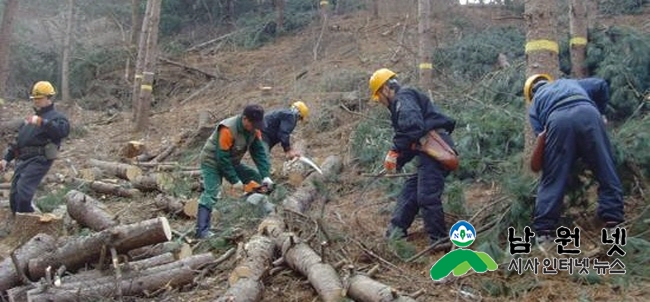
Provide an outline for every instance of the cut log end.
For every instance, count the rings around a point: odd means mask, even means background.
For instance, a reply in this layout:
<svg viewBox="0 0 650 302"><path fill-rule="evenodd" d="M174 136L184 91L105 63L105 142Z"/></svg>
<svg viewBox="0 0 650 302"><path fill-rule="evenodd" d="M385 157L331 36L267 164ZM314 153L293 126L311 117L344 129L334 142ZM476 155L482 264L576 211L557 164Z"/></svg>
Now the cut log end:
<svg viewBox="0 0 650 302"><path fill-rule="evenodd" d="M159 218L161 222L164 234L168 241L172 239L172 231L169 223L167 218L165 217L159 217Z"/></svg>

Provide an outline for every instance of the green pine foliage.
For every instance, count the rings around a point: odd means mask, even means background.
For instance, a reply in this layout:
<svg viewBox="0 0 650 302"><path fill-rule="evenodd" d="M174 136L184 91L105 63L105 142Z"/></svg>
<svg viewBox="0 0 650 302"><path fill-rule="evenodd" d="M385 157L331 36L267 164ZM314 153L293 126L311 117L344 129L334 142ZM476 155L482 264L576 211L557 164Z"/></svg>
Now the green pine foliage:
<svg viewBox="0 0 650 302"><path fill-rule="evenodd" d="M645 95L650 91L650 57L646 54L650 44L650 35L642 33L630 28L611 27L601 30L591 30L590 35L590 41L588 45L586 64L593 75L604 78L610 83L611 93L610 111L609 118L615 121L625 120L634 114L638 116L647 113L649 107L644 100Z"/></svg>

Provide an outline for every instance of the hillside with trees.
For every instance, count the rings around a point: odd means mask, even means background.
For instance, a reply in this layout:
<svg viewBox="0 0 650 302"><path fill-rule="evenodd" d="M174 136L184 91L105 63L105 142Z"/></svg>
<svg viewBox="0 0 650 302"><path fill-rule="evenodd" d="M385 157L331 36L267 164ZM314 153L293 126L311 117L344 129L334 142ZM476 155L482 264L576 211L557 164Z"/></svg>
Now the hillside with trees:
<svg viewBox="0 0 650 302"><path fill-rule="evenodd" d="M4 0L0 32L0 149L4 149L31 108L29 93L34 81L49 80L57 87L56 106L68 115L73 127L53 167L39 187L34 203L41 213L12 218L8 202L12 168L0 174L0 286L3 301L359 301L645 300L650 293L649 231L650 119L650 30L648 1L624 0L497 1L275 0L175 0L89 1ZM586 274L562 272L553 275L511 271L507 228L514 227L518 235L531 223L539 176L527 169L533 140L522 90L526 77L541 71L559 77L602 77L611 87L607 132L612 141L618 173L624 186L627 241L623 275L600 274L591 266ZM460 156L460 167L447 178L443 202L447 227L462 219L475 225L478 237L470 249L487 253L498 265L497 271L473 272L436 282L428 275L432 265L452 247L448 239L430 246L420 218L406 239L388 240L383 236L404 179L416 170L412 162L398 175L379 174L393 134L387 109L369 100L368 80L373 71L383 66L396 71L402 83L419 87L457 123L453 136ZM258 103L269 109L288 107L295 99L308 103L312 116L291 135L298 149L322 168L323 175L297 163L286 163L281 149L271 153L276 189L267 197L276 209L269 214L262 204L252 204L243 197L224 194L212 214L213 239L195 240L196 202L202 189L198 154L218 122L240 112L247 104ZM564 201L563 226L581 228L581 257L611 261L594 220L598 184L579 162Z"/></svg>

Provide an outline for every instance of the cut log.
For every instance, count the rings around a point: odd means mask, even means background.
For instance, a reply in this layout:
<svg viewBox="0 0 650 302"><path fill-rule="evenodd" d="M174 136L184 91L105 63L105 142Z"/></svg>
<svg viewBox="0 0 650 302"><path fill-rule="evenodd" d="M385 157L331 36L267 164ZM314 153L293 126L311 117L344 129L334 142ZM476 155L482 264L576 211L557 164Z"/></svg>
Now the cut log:
<svg viewBox="0 0 650 302"><path fill-rule="evenodd" d="M184 206L184 202L166 195L158 194L154 200L157 208L169 213L176 214L183 212Z"/></svg>
<svg viewBox="0 0 650 302"><path fill-rule="evenodd" d="M188 200L184 205L183 209L183 213L187 216L191 218L196 218L198 213L198 199L194 198L195 199Z"/></svg>
<svg viewBox="0 0 650 302"><path fill-rule="evenodd" d="M90 164L103 170L110 174L123 179L131 181L141 175L142 171L139 167L127 164L115 162L110 162L93 159L90 159Z"/></svg>
<svg viewBox="0 0 650 302"><path fill-rule="evenodd" d="M171 174L163 172L159 172L146 175L142 175L136 178L131 180L133 187L141 191L146 192L156 191L163 192L169 192L174 186L174 178Z"/></svg>
<svg viewBox="0 0 650 302"><path fill-rule="evenodd" d="M1 263L0 261L0 291L4 291L9 289L22 283L20 274L27 274L28 261L31 259L36 257L55 248L56 239L46 234L37 234L28 241L13 252L15 258L17 262L15 266L12 257L5 257ZM18 266L18 270L16 270L16 265Z"/></svg>
<svg viewBox="0 0 650 302"><path fill-rule="evenodd" d="M160 243L152 245L146 246L131 250L127 253L129 257L133 260L140 260L145 259L167 253L171 253L175 255L181 253L183 247L182 243L175 241L167 241L169 242Z"/></svg>
<svg viewBox="0 0 650 302"><path fill-rule="evenodd" d="M355 301L364 302L374 302L378 301L385 302L415 302L415 300L407 296L401 295L396 290L389 286L374 280L366 275L357 274L349 278L348 285L348 290L347 295Z"/></svg>
<svg viewBox="0 0 650 302"><path fill-rule="evenodd" d="M244 246L241 254L245 255L235 268L231 273L228 280L230 286L226 293L216 301L222 302L231 301L257 301L261 299L262 290L264 286L262 282L263 277L267 274L268 270L272 263L276 249L272 240L266 236L254 235Z"/></svg>
<svg viewBox="0 0 650 302"><path fill-rule="evenodd" d="M124 263L119 266L120 271L123 272L123 276L131 274L134 272L142 271L152 267L170 263L175 261L174 255L170 253L166 253L154 257L129 263ZM88 271L84 271L76 274L64 276L60 279L60 282L65 283L71 283L92 280L113 274L114 270L90 270ZM7 291L7 295L10 302L18 302L27 301L27 292L35 288L31 283L30 285L15 287Z"/></svg>
<svg viewBox="0 0 650 302"><path fill-rule="evenodd" d="M258 231L261 235L268 237L274 241L276 248L281 246L282 256L290 267L306 276L319 295L322 301L341 301L344 296L344 289L339 277L335 270L331 265L323 263L320 257L305 243L300 243L292 233L286 233L284 220L276 213L272 213L259 224ZM283 204L289 204L292 210L299 209L307 209L311 201L316 198L310 194L316 194L315 186L312 182L325 180L325 177L339 173L342 167L340 157L329 157L323 167L324 175L316 174L311 174L297 191L285 200ZM228 301L258 301L262 295L263 287L253 278L235 278L237 282L231 283L227 293L233 299ZM255 257L258 259L245 259L241 263L252 263L265 269L262 273L256 271L252 276L264 275L269 266L265 264L265 258ZM237 292L232 288L245 289L245 293ZM231 276L237 276L243 273L232 272Z"/></svg>
<svg viewBox="0 0 650 302"><path fill-rule="evenodd" d="M331 265L323 262L321 258L310 246L303 242L293 233L284 233L276 239L276 244L282 246L282 256L285 262L294 270L307 277L311 284L318 293L322 301L341 301L344 296L343 285L337 272Z"/></svg>
<svg viewBox="0 0 650 302"><path fill-rule="evenodd" d="M138 162L145 162L151 160L157 156L152 154L151 154L146 151L144 153L139 155L135 157L135 161Z"/></svg>
<svg viewBox="0 0 650 302"><path fill-rule="evenodd" d="M146 150L146 145L143 143L139 141L129 141L122 149L120 152L120 156L124 157L125 158L134 158L141 154L143 154Z"/></svg>
<svg viewBox="0 0 650 302"><path fill-rule="evenodd" d="M164 287L174 287L184 285L192 282L195 276L199 273L198 269L216 260L211 253L207 253L187 258L168 264L162 265L147 269L131 276L123 277L122 280L116 282L115 277L111 276L69 284L64 284L60 287L52 287L43 292L39 292L39 289L30 290L28 293L28 302L55 302L97 300L104 300L101 298L112 298L118 293L125 295L131 295L140 294L146 291L154 291ZM117 290L115 286L120 286Z"/></svg>
<svg viewBox="0 0 650 302"><path fill-rule="evenodd" d="M321 168L324 174L313 173L306 179L302 183L295 193L287 197L283 202L285 208L296 212L303 213L308 209L311 204L319 195L316 183L323 182L328 175L337 175L342 169L342 162L340 158L331 156L327 158Z"/></svg>
<svg viewBox="0 0 650 302"><path fill-rule="evenodd" d="M54 251L41 255L37 258L31 259L28 266L29 276L33 279L44 277L46 268L50 266L55 270L63 264L68 269L73 271L89 263L96 261L99 257L103 248L108 247L114 247L119 253L124 253L133 249L170 240L172 235L168 221L164 216L136 223L125 225L119 225L91 235L86 237L71 238L61 246Z"/></svg>
<svg viewBox="0 0 650 302"><path fill-rule="evenodd" d="M98 193L111 195L120 197L131 198L139 197L142 193L136 189L126 188L122 186L116 184L112 184L99 181L88 181L84 179L74 178L72 182L78 186L85 186Z"/></svg>
<svg viewBox="0 0 650 302"><path fill-rule="evenodd" d="M104 204L81 192L75 190L71 190L66 194L67 208L68 214L81 225L85 226L95 231L101 231L119 224L114 215L110 213Z"/></svg>
<svg viewBox="0 0 650 302"><path fill-rule="evenodd" d="M91 167L93 168L88 168L79 170L79 174L81 178L82 179L86 181L93 181L104 178L104 173L100 168L96 167Z"/></svg>

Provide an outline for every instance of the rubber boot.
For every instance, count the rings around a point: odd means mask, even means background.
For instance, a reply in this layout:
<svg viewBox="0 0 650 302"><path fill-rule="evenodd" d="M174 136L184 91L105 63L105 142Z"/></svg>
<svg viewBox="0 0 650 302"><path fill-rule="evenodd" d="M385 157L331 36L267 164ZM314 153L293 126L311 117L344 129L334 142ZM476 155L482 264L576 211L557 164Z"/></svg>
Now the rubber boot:
<svg viewBox="0 0 650 302"><path fill-rule="evenodd" d="M197 215L197 221L195 237L199 239L204 238L210 237L211 233L210 230L211 214L212 210L199 204Z"/></svg>

